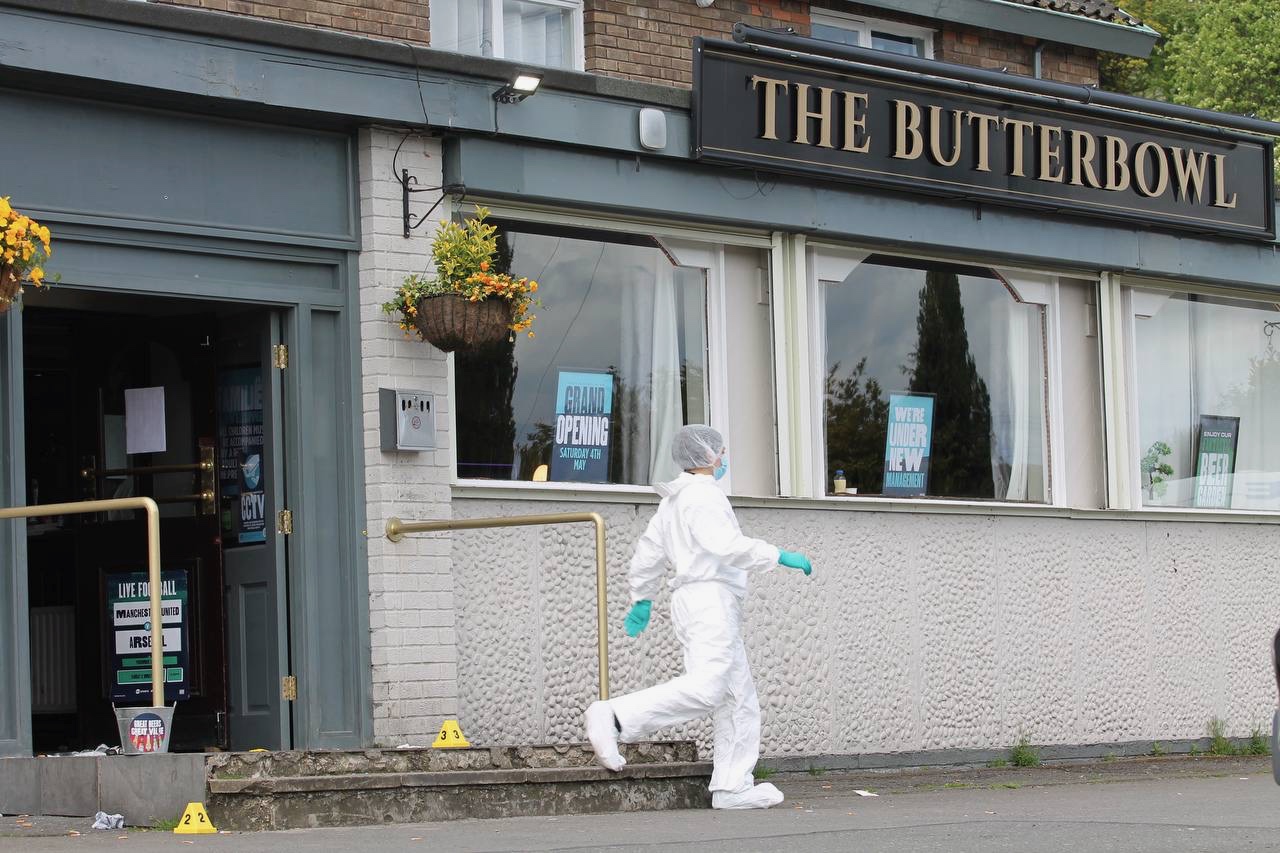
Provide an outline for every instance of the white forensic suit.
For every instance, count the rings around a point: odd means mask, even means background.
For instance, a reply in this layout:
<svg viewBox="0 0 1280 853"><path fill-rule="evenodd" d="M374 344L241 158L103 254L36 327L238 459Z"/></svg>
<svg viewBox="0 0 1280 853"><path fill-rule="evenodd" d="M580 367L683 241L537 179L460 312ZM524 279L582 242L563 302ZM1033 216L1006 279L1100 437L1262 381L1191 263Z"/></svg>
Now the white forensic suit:
<svg viewBox="0 0 1280 853"><path fill-rule="evenodd" d="M759 757L760 709L740 631L749 574L778 566L779 548L743 535L727 498L710 475L683 473L676 480L656 487L663 500L639 542L630 565L629 578L632 602L656 599L668 561L675 567L670 614L676 635L683 649L685 674L657 686L609 700L624 742L643 740L662 728L714 714L714 767L709 790L740 793L753 787L753 770Z"/></svg>

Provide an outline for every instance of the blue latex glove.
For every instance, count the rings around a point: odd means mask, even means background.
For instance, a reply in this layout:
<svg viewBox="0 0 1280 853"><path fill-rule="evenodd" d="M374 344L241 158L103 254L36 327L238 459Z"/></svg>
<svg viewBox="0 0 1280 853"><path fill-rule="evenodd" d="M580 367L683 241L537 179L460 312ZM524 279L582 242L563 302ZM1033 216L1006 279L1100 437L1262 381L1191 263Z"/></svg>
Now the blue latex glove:
<svg viewBox="0 0 1280 853"><path fill-rule="evenodd" d="M801 570L808 577L812 571L812 566L809 559L802 554L794 552L784 551L780 551L779 563L785 567Z"/></svg>
<svg viewBox="0 0 1280 853"><path fill-rule="evenodd" d="M634 603L625 620L624 625L627 635L631 637L636 637L647 627L650 618L652 602L648 600L642 600Z"/></svg>

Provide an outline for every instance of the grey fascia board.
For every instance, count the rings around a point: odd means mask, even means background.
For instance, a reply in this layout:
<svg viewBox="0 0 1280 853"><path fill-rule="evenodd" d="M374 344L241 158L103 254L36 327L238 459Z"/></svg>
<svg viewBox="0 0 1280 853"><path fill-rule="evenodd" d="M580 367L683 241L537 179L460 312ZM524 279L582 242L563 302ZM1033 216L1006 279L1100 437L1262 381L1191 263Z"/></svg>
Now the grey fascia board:
<svg viewBox="0 0 1280 853"><path fill-rule="evenodd" d="M1129 26L1067 13L998 0L861 0L866 5L920 17L956 23L1113 53L1144 58L1148 56L1161 34L1147 26Z"/></svg>
<svg viewBox="0 0 1280 853"><path fill-rule="evenodd" d="M94 86L199 99L250 109L281 110L350 123L425 126L435 131L495 133L557 143L680 158L690 156L690 122L687 91L680 107L608 96L599 91L619 82L573 73L574 81L599 83L591 93L586 86L555 88L544 82L543 91L521 104L497 106L491 96L497 86L493 78L441 68L469 58L417 49L424 64L413 68L406 44L374 42L380 51L399 51L380 60L312 53L297 47L273 46L96 18L52 14L30 9L27 0L0 0L0 66L17 71L87 82L76 86L80 97L92 96ZM660 152L645 152L639 145L635 114L641 106L657 107L668 116L668 145ZM49 0L49 2L102 5L116 0ZM213 19L229 17L199 11L190 16ZM440 63L427 67L425 60L429 52ZM299 27L275 27L313 34ZM121 3L128 10L145 4ZM165 12L185 10L147 6ZM500 63L508 72L520 66Z"/></svg>
<svg viewBox="0 0 1280 853"><path fill-rule="evenodd" d="M984 262L1000 261L1027 267L1090 274L1105 271L1182 282L1194 282L1273 293L1280 288L1275 276L1278 244L1186 233L996 205L982 205L847 184L770 176L763 195L761 178L752 172L667 160L629 160L618 154L523 145L517 157L506 140L470 135L448 139L445 181L464 183L470 200L510 199L580 210L610 210L623 215L758 230L796 232L815 238Z"/></svg>
<svg viewBox="0 0 1280 853"><path fill-rule="evenodd" d="M6 7L42 13L50 17L73 17L201 36L203 40L251 43L335 56L347 60L363 60L394 65L427 73L444 73L506 82L520 71L533 70L543 75L543 86L547 88L661 106L688 109L692 100L689 90L562 69L537 67L512 61L432 49L406 42L379 39L318 28L202 9L131 0L0 0L0 11Z"/></svg>

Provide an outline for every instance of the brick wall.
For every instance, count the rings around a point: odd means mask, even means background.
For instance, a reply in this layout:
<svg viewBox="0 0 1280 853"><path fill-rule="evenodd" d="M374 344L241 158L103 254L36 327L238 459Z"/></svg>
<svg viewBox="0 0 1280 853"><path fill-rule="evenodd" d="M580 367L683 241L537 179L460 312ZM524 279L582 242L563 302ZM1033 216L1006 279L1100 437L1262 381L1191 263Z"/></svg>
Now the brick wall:
<svg viewBox="0 0 1280 853"><path fill-rule="evenodd" d="M1008 68L1011 72L1032 75L1035 41L989 30L943 29L933 20L830 0L816 0L812 4L793 0L763 0L756 2L717 0L710 8L700 8L691 0L660 0L644 3L586 0L584 16L587 71L604 75L684 87L692 86L692 41L695 36L730 38L733 24L739 21L762 27L791 26L800 36L809 34L810 5L934 30L934 56L940 60L988 68ZM1087 84L1098 82L1098 59L1096 51L1049 44L1042 55L1042 74L1046 79Z"/></svg>
<svg viewBox="0 0 1280 853"><path fill-rule="evenodd" d="M367 512L369 585L374 738L379 745L430 744L444 718L457 717L458 695L457 646L450 537L415 535L393 544L375 533L384 529L386 518L426 519L451 517L450 430L447 358L428 344L408 339L380 308L408 272L422 272L429 261L430 236L449 205L442 205L410 240L402 237L401 188L393 178L392 159L402 133L364 129L359 138L360 205L362 250L359 257L360 326ZM434 392L437 408L437 452L385 453L379 447L378 389L384 387ZM396 166L407 168L424 187L441 184L441 158L438 140L409 138L399 152ZM422 194L414 199L417 214L434 200Z"/></svg>
<svg viewBox="0 0 1280 853"><path fill-rule="evenodd" d="M153 0L158 2L240 14L295 24L314 26L372 37L424 43L429 42L428 8L429 0Z"/></svg>
<svg viewBox="0 0 1280 853"><path fill-rule="evenodd" d="M1030 75L1033 70L1034 40L988 30L940 29L931 20L830 0L719 0L710 7L701 8L692 0L649 0L645 2L622 2L618 0L584 0L585 69L592 73L683 87L692 86L692 42L695 37L728 38L736 21L763 27L791 26L801 36L809 33L809 6L833 8L882 20L893 20L935 30L935 58L987 68L1007 68L1012 72ZM378 38L429 43L429 0L155 0L162 2L332 29ZM1097 51L1052 44L1043 51L1043 77L1059 81L1090 84L1099 82Z"/></svg>
<svg viewBox="0 0 1280 853"><path fill-rule="evenodd" d="M808 33L808 3L795 0L717 0L713 6L702 9L692 0L652 0L642 3L607 0L585 0L584 25L586 47L585 64L587 72L688 88L692 85L692 42L695 36L729 39L734 22L740 22L763 27L793 26L798 32Z"/></svg>
<svg viewBox="0 0 1280 853"><path fill-rule="evenodd" d="M935 58L944 61L994 69L1007 68L1010 72L1029 76L1034 73L1035 40L987 30L945 30L935 37ZM1047 44L1041 58L1043 78L1063 82L1086 84L1096 84L1099 80L1099 67L1097 51L1057 44Z"/></svg>

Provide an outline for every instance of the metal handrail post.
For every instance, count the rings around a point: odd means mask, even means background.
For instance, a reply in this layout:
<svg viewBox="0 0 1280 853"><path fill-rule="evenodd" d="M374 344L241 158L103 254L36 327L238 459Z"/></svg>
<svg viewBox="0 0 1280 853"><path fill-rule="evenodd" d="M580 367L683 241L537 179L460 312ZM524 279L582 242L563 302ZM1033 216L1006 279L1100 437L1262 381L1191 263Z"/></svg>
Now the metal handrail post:
<svg viewBox="0 0 1280 853"><path fill-rule="evenodd" d="M84 514L108 511L142 509L146 512L149 590L150 594L152 707L164 707L163 635L162 631L159 509L157 503L150 497L123 498L15 507L0 508L0 520L41 516Z"/></svg>
<svg viewBox="0 0 1280 853"><path fill-rule="evenodd" d="M605 523L600 513L570 513L430 521L404 521L393 516L386 521L385 536L390 542L400 542L406 534L417 533L578 523L592 523L595 527L598 657L599 699L609 699L607 589Z"/></svg>

